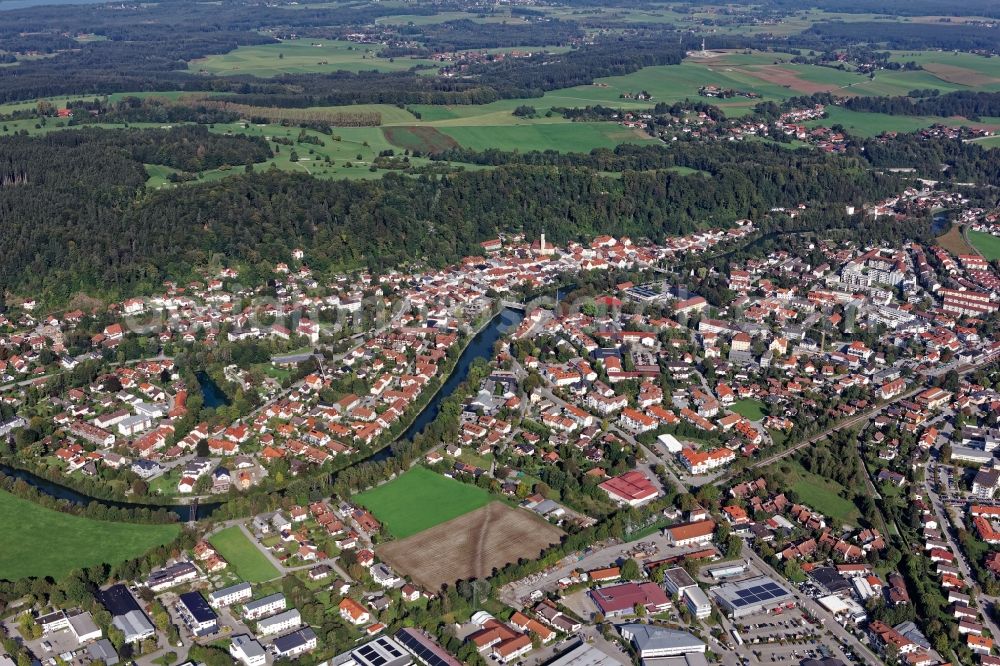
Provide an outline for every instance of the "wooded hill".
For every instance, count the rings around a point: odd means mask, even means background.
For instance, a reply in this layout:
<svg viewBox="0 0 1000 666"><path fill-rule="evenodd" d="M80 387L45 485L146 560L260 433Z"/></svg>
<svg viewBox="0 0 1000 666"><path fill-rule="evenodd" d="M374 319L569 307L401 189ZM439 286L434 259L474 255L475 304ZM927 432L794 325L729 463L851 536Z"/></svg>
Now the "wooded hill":
<svg viewBox="0 0 1000 666"><path fill-rule="evenodd" d="M522 231L532 238L545 231L554 242L588 238L598 232L662 240L665 235L683 234L703 225L721 226L740 218L763 219L773 207L810 203L843 220L843 202L867 201L896 192L903 186L900 177L867 170L857 158L834 158L807 151L792 152L776 147L717 146L696 161L692 153L681 159L713 175L685 175L656 168L667 163L669 151L621 147L616 153L555 157L547 164L516 161L491 169L413 178L392 173L373 181L324 181L304 175L272 171L235 175L221 181L145 193L142 161L188 170L263 160L271 154L262 141L212 135L200 127L169 130L70 130L35 138L17 137L0 141L6 185L0 188L0 282L16 291L33 290L59 301L80 289L127 294L158 289L163 278L184 279L217 252L245 264L263 278L297 246L310 246L310 266L317 270L363 267L378 271L419 258L440 266L479 250L478 243L502 231ZM603 166L623 173L617 178L598 174Z"/></svg>

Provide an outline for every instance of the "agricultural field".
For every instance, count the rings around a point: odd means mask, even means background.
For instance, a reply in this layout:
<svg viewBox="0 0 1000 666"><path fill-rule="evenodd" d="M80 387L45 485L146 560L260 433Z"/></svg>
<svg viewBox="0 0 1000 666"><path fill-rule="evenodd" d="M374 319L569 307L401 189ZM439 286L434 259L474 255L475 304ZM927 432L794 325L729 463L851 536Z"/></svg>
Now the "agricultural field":
<svg viewBox="0 0 1000 666"><path fill-rule="evenodd" d="M444 584L453 584L456 580L489 577L493 570L521 558L530 559L538 556L546 547L559 541L563 533L559 528L526 511L510 507L500 502L493 502L474 511L443 523L408 538L389 542L377 547L376 553L397 571L410 577L419 586L432 591L438 590Z"/></svg>
<svg viewBox="0 0 1000 666"><path fill-rule="evenodd" d="M612 148L623 143L648 143L656 140L640 131L629 129L614 123L577 123L535 124L504 126L485 126L443 127L439 129L466 148L477 150L496 148L503 150L553 150L569 152L588 152L595 148Z"/></svg>
<svg viewBox="0 0 1000 666"><path fill-rule="evenodd" d="M1000 59L986 57L969 53L937 51L893 51L892 60L898 62L915 62L922 66L924 70L942 81L961 86L968 86L986 89L995 89L1000 82Z"/></svg>
<svg viewBox="0 0 1000 666"><path fill-rule="evenodd" d="M960 225L953 224L946 233L936 239L937 244L949 252L955 255L972 253L974 250L966 241Z"/></svg>
<svg viewBox="0 0 1000 666"><path fill-rule="evenodd" d="M730 407L730 410L752 421L760 421L764 418L765 412L765 407L764 403L758 400L750 399L744 399L736 402Z"/></svg>
<svg viewBox="0 0 1000 666"><path fill-rule="evenodd" d="M1000 237L983 232L971 230L967 232L969 241L977 251L990 261L1000 259Z"/></svg>
<svg viewBox="0 0 1000 666"><path fill-rule="evenodd" d="M387 141L399 148L405 150L427 152L433 153L458 148L460 144L449 136L443 134L434 127L424 126L391 126L383 128L383 133Z"/></svg>
<svg viewBox="0 0 1000 666"><path fill-rule="evenodd" d="M176 525L150 525L101 521L51 510L0 490L0 527L7 536L4 547L0 549L0 578L15 580L20 578L50 576L58 580L74 569L104 563L113 564L141 555L152 548L170 541L178 534L180 527Z"/></svg>
<svg viewBox="0 0 1000 666"><path fill-rule="evenodd" d="M387 59L376 56L376 48L347 41L297 39L275 44L240 47L226 54L210 56L193 61L188 65L191 71L222 75L251 75L261 77L271 77L284 74L325 73L341 70L354 72L376 70L386 72L409 70L418 65L432 65L436 69L437 65L427 60L405 58Z"/></svg>
<svg viewBox="0 0 1000 666"><path fill-rule="evenodd" d="M235 572L244 582L257 583L267 581L279 577L279 572L249 539L239 526L232 526L213 535L208 539L212 545L229 564Z"/></svg>
<svg viewBox="0 0 1000 666"><path fill-rule="evenodd" d="M422 467L415 467L392 481L356 496L356 501L370 511L396 539L404 539L485 506L492 501L491 495L481 488L459 482Z"/></svg>

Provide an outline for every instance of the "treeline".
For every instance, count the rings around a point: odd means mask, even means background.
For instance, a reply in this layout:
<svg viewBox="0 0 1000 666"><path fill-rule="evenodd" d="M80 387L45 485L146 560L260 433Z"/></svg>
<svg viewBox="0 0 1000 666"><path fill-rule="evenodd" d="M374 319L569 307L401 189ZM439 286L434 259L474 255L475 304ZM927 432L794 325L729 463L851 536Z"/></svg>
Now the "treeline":
<svg viewBox="0 0 1000 666"><path fill-rule="evenodd" d="M950 117L961 116L976 122L982 117L992 117L1000 115L1000 92L958 91L942 94L935 89L916 89L904 96L869 96L843 97L827 92L816 93L812 95L789 98L778 107L772 102L757 104L754 112L767 114L778 108L785 110L818 104L837 105L852 111L878 113L889 115Z"/></svg>
<svg viewBox="0 0 1000 666"><path fill-rule="evenodd" d="M124 293L150 291L165 278L181 279L217 252L233 260L268 268L299 246L311 247L311 268L319 271L363 267L379 272L419 257L441 266L478 251L478 243L503 231L520 231L534 237L545 231L553 241L582 240L599 233L661 239L665 235L684 234L705 223L724 224L742 218L761 219L775 206L870 201L902 190L901 177L869 171L861 157L830 157L810 150L790 151L764 144L728 144L687 146L670 151L657 147L626 146L584 155L453 152L450 158L500 167L444 176L411 178L390 174L374 182L326 181L285 173L235 175L221 182L149 193L139 200L132 196L146 178L137 160L164 162L186 170L227 159L259 158L265 148L238 136L227 138L242 151L233 155L208 144L199 164L187 163L198 154L199 141L180 141L191 128L161 134L178 139L162 144L115 146L108 140L90 147L83 138L105 139L106 132L59 132L41 138L8 140L18 170L28 174L26 185L0 188L0 203L10 213L0 217L0 281L13 288L41 290L64 298L78 290L104 289ZM713 178L668 172L670 166L686 166L711 173ZM596 171L624 172L622 178L602 177Z"/></svg>
<svg viewBox="0 0 1000 666"><path fill-rule="evenodd" d="M460 78L422 76L414 72L352 72L340 71L328 74L283 75L264 80L242 79L242 93L211 98L216 100L260 106L300 107L371 103L410 104L485 104L504 99L542 96L545 91L592 83L595 78L629 74L647 66L679 64L685 55L685 46L674 40L667 40L662 34L657 36L608 36L591 45L560 54L538 54L528 58L514 58L471 65Z"/></svg>
<svg viewBox="0 0 1000 666"><path fill-rule="evenodd" d="M990 92L956 91L950 93L918 98L910 96L884 97L868 97L864 96L845 99L841 106L853 111L865 111L891 115L934 116L944 117L961 116L976 122L982 117L1000 116L1000 92Z"/></svg>
<svg viewBox="0 0 1000 666"><path fill-rule="evenodd" d="M814 7L825 11L858 14L877 14L903 16L983 16L1000 17L1000 9L994 0L967 0L959 4L943 0L809 0L805 2L798 0L769 0L762 5L792 12L799 12L808 7ZM740 0L735 4L759 4L754 0ZM698 4L696 0L686 0L694 4Z"/></svg>
<svg viewBox="0 0 1000 666"><path fill-rule="evenodd" d="M998 46L996 29L985 26L960 23L907 23L896 21L867 21L855 22L829 21L815 24L802 35L806 38L815 37L832 46L859 43L872 43L885 44L888 48L900 50L936 48L951 50L984 50L996 53Z"/></svg>
<svg viewBox="0 0 1000 666"><path fill-rule="evenodd" d="M21 60L16 67L0 68L0 102L73 94L106 94L115 92L184 90L240 92L243 84L239 78L194 76L186 71L187 62L208 55L226 53L242 45L274 44L275 38L262 33L267 29L280 36L326 26L339 26L339 32L349 31L351 26L366 26L383 16L398 14L433 14L439 7L389 6L376 3L331 7L307 7L291 12L282 7L230 2L209 5L191 0L176 0L172 2L135 5L126 10L110 11L102 4L78 5L69 13L51 5L3 12L0 21L0 52L23 53L31 52L56 53L52 58ZM79 42L68 35L90 33L104 36L105 40Z"/></svg>
<svg viewBox="0 0 1000 666"><path fill-rule="evenodd" d="M865 154L872 165L879 168L914 167L919 173L939 179L944 178L958 182L970 182L979 185L1000 186L1000 151L985 149L977 144L955 140L923 140L917 136L901 134L892 140L868 139L863 144Z"/></svg>
<svg viewBox="0 0 1000 666"><path fill-rule="evenodd" d="M489 48L505 48L529 46L562 45L585 35L574 21L551 19L539 22L530 20L526 23L480 23L467 19L424 25L408 25L399 27L399 35L406 41L418 41L431 52L443 52Z"/></svg>
<svg viewBox="0 0 1000 666"><path fill-rule="evenodd" d="M158 524L176 523L179 517L170 511L145 507L118 507L97 501L84 505L62 500L42 492L20 479L0 472L0 490L7 492L19 498L27 500L51 510L102 521Z"/></svg>

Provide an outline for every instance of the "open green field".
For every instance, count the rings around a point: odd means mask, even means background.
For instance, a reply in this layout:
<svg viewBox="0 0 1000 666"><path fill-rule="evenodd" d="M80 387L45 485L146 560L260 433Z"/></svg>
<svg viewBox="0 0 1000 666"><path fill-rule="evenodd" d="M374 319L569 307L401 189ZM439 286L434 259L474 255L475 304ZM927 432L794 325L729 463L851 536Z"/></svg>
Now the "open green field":
<svg viewBox="0 0 1000 666"><path fill-rule="evenodd" d="M156 546L169 542L177 535L180 529L177 525L149 525L100 521L50 510L0 490L0 529L7 535L4 546L0 550L0 578L15 580L20 578L51 576L58 579L74 569L105 563L113 564L138 556Z"/></svg>
<svg viewBox="0 0 1000 666"><path fill-rule="evenodd" d="M1000 259L1000 238L984 232L970 230L967 232L970 243L987 259L991 261Z"/></svg>
<svg viewBox="0 0 1000 666"><path fill-rule="evenodd" d="M393 536L400 540L484 506L495 499L484 490L443 476L423 467L415 467L394 480L356 496L357 502L371 511L384 525Z"/></svg>
<svg viewBox="0 0 1000 666"><path fill-rule="evenodd" d="M837 519L847 524L856 525L860 517L860 513L854 504L840 495L845 489L841 485L834 481L809 472L802 467L796 460L785 460L780 463L781 467L787 465L791 467L790 484L801 502L829 517Z"/></svg>
<svg viewBox="0 0 1000 666"><path fill-rule="evenodd" d="M758 400L752 399L745 399L734 402L730 410L752 421L759 421L763 419L765 407L764 403Z"/></svg>
<svg viewBox="0 0 1000 666"><path fill-rule="evenodd" d="M279 577L279 572L249 539L239 526L233 526L220 531L209 538L209 542L229 564L243 581L253 583L263 582Z"/></svg>
<svg viewBox="0 0 1000 666"><path fill-rule="evenodd" d="M346 41L307 39L295 39L276 44L253 46L242 46L226 54L214 55L192 61L188 67L193 71L221 75L233 75L237 74L270 77L283 74L323 73L343 70L352 72L376 70L385 72L404 71L421 64L438 66L430 61L407 58L388 59L377 57L375 48Z"/></svg>
<svg viewBox="0 0 1000 666"><path fill-rule="evenodd" d="M453 138L464 147L476 150L495 148L506 150L555 150L569 152L588 152L595 148L612 148L623 143L647 143L656 140L641 133L616 124L603 123L571 123L493 126L440 127L441 131Z"/></svg>

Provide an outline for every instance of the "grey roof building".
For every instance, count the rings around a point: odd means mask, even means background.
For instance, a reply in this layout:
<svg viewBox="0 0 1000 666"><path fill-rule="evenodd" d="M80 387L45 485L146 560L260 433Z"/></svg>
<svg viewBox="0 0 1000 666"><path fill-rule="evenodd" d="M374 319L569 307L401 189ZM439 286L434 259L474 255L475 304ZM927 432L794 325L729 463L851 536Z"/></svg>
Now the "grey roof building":
<svg viewBox="0 0 1000 666"><path fill-rule="evenodd" d="M545 664L545 666L624 666L627 662L612 657L584 642L579 641L567 651Z"/></svg>
<svg viewBox="0 0 1000 666"><path fill-rule="evenodd" d="M134 610L119 616L115 616L112 621L113 625L123 632L127 643L138 642L154 635L155 631L153 626L142 611Z"/></svg>
<svg viewBox="0 0 1000 666"><path fill-rule="evenodd" d="M621 636L631 642L645 665L662 663L658 661L652 661L660 658L681 656L692 653L704 653L707 649L707 645L690 633L655 625L632 623L618 626Z"/></svg>
<svg viewBox="0 0 1000 666"><path fill-rule="evenodd" d="M114 666L119 663L119 657L110 641L106 638L97 641L91 644L86 648L88 657L93 661L101 660L108 666Z"/></svg>

